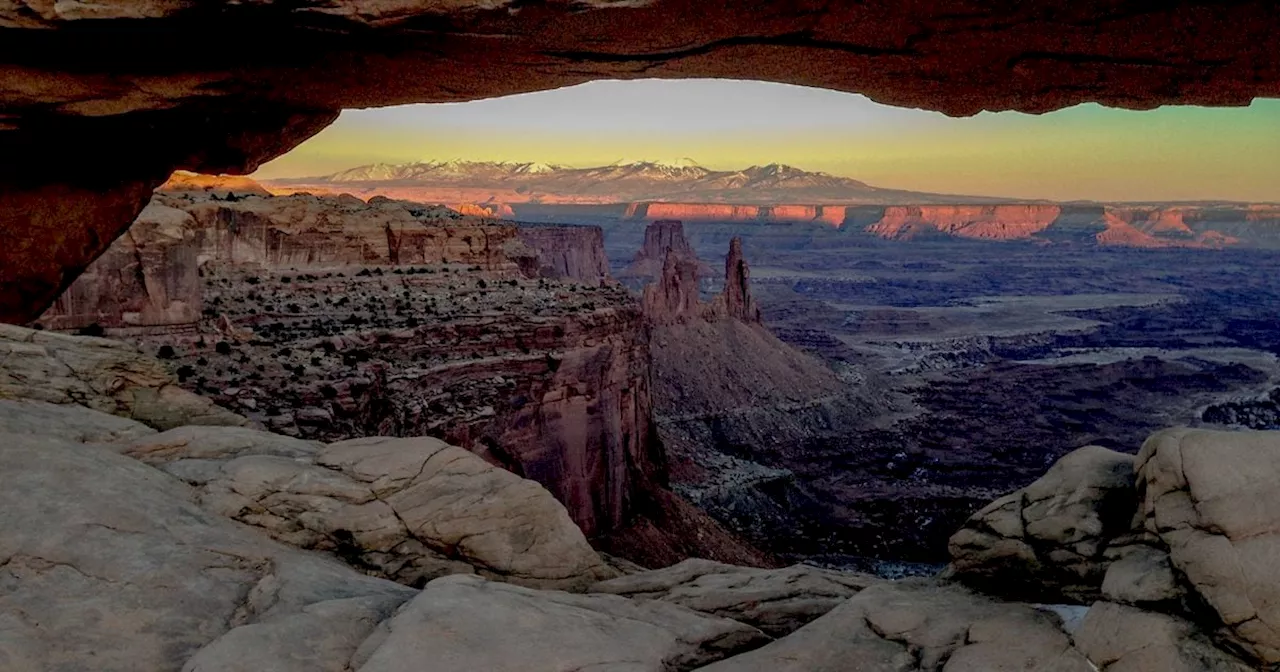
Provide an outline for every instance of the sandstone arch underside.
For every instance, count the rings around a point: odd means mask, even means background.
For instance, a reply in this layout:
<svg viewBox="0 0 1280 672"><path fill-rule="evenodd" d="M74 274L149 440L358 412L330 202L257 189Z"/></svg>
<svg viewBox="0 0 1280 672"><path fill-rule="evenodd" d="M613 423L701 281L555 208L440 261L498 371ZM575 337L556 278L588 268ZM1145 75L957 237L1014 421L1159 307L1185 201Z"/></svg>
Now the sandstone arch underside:
<svg viewBox="0 0 1280 672"><path fill-rule="evenodd" d="M1256 97L1280 97L1280 7L1270 0L863 0L732 0L716 3L691 0L312 0L224 2L188 0L0 0L0 323L34 319L127 226L171 170L247 173L322 129L344 108L464 100L558 87L600 78L713 77L771 80L859 92L884 103L933 109L955 115L1010 109L1039 113L1089 101L1141 110L1165 104L1244 105Z"/></svg>

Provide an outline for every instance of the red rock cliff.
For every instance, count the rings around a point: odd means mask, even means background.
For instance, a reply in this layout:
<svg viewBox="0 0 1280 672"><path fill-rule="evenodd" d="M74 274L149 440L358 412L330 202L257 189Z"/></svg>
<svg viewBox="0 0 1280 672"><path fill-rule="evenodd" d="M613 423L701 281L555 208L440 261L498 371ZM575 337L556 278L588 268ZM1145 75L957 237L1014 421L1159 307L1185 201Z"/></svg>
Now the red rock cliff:
<svg viewBox="0 0 1280 672"><path fill-rule="evenodd" d="M187 212L154 202L145 209L129 232L115 241L105 254L97 259L55 302L38 321L43 326L55 329L74 329L96 324L104 328L165 327L195 324L200 318L203 305L198 260L201 249L192 218Z"/></svg>

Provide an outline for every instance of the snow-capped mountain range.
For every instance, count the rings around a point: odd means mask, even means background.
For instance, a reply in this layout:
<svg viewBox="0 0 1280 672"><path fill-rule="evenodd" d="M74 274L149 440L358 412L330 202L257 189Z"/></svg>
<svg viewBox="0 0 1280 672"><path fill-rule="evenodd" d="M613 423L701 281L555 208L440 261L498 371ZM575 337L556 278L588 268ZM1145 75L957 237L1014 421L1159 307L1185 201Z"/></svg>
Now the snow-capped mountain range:
<svg viewBox="0 0 1280 672"><path fill-rule="evenodd" d="M536 162L501 162L454 160L391 164L370 164L319 177L273 181L277 184L425 187L510 190L532 197L547 196L608 198L623 201L647 200L752 203L799 202L858 203L987 203L1004 201L996 198L932 194L874 187L855 179L775 163L736 170L711 170L687 158L672 161L622 160L607 165L591 167L574 167Z"/></svg>

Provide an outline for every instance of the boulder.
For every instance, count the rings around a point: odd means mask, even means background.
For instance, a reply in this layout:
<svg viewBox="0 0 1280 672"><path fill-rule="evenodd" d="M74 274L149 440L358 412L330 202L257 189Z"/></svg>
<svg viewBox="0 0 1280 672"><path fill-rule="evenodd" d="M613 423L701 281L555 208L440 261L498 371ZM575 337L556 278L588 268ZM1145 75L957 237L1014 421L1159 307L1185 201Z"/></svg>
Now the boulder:
<svg viewBox="0 0 1280 672"><path fill-rule="evenodd" d="M874 584L822 617L783 638L761 648L699 669L705 672L914 672L920 670L955 672L1037 671L1046 672L1094 672L1086 657L1074 649L1056 614L1025 605L998 602L955 586L944 586L919 579Z"/></svg>
<svg viewBox="0 0 1280 672"><path fill-rule="evenodd" d="M470 452L431 438L364 438L325 445L244 428L186 427L147 437L122 448L125 453L154 464L196 487L199 501L210 510L263 529L274 538L299 547L333 552L363 570L413 586L445 574L478 572L489 577L537 587L579 589L615 574L589 545L564 508L540 485L488 464Z"/></svg>
<svg viewBox="0 0 1280 672"><path fill-rule="evenodd" d="M1100 602L1092 606L1075 638L1077 648L1104 672L1247 672L1255 668L1219 649L1191 622L1175 616L1147 611L1108 602Z"/></svg>
<svg viewBox="0 0 1280 672"><path fill-rule="evenodd" d="M702 612L750 624L775 637L786 635L826 613L878 580L870 576L826 570L804 564L780 569L761 569L737 566L700 559L689 559L669 567L620 577L596 584L589 589L594 592L617 594L637 599L655 599L680 605Z"/></svg>
<svg viewBox="0 0 1280 672"><path fill-rule="evenodd" d="M1280 432L1227 432L1180 428L1157 432L1145 442L1136 460L1143 526L1168 548L1170 561L1192 590L1223 624L1222 634L1265 665L1280 663L1280 567Z"/></svg>
<svg viewBox="0 0 1280 672"><path fill-rule="evenodd" d="M269 647L243 650L258 670L285 670L284 662L315 647L328 659L308 670L342 670L367 632L376 624L344 606L355 600L371 613L389 613L415 593L395 583L365 576L336 562L278 544L251 529L205 511L192 502L192 490L164 473L106 449L31 435L0 435L0 472L6 475L0 494L0 670L178 670L191 657L201 661L204 647L246 646L254 632L275 632ZM216 664L191 670L225 670L238 668Z"/></svg>
<svg viewBox="0 0 1280 672"><path fill-rule="evenodd" d="M1025 488L996 500L973 515L948 543L952 561L947 573L970 586L995 594L1046 601L1072 601L1086 603L1098 597L1109 562L1105 553L1112 539L1128 531L1136 510L1132 456L1090 445L1070 453L1054 464L1044 476Z"/></svg>
<svg viewBox="0 0 1280 672"><path fill-rule="evenodd" d="M219 407L209 400L182 389L161 362L138 352L133 346L105 339L44 332L0 323L0 358L4 363L0 376L0 399L26 399L58 404L80 404L94 410L135 420L151 427L162 430L188 424L241 426L250 424L246 418Z"/></svg>

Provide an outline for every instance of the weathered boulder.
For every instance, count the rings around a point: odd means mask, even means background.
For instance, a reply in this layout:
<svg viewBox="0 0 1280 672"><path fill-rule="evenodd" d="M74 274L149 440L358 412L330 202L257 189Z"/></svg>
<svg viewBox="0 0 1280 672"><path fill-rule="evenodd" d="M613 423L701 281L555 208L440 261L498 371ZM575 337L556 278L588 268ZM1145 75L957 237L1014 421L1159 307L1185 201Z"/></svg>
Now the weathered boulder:
<svg viewBox="0 0 1280 672"><path fill-rule="evenodd" d="M1168 548L1172 565L1223 624L1223 634L1264 664L1280 663L1280 555L1280 432L1223 432L1181 428L1160 431L1147 440L1137 458L1138 487L1142 501L1141 510L1146 531L1157 535Z"/></svg>
<svg viewBox="0 0 1280 672"><path fill-rule="evenodd" d="M174 378L159 361L141 354L132 346L106 339L50 333L0 324L0 360L5 361L0 376L0 399L24 399L60 404L80 404L91 409L131 419L161 430L189 424L247 426L248 420L178 386Z"/></svg>
<svg viewBox="0 0 1280 672"><path fill-rule="evenodd" d="M877 580L870 576L826 570L806 565L797 565L780 569L761 569L735 566L701 559L689 559L666 568L624 576L595 584L590 591L621 595L637 599L655 599L750 624L775 637L786 635L828 612Z"/></svg>
<svg viewBox="0 0 1280 672"><path fill-rule="evenodd" d="M1192 623L1182 618L1107 602L1098 602L1091 607L1075 637L1076 646L1103 672L1245 672L1255 669L1234 656L1219 649Z"/></svg>
<svg viewBox="0 0 1280 672"><path fill-rule="evenodd" d="M706 672L914 672L919 670L957 672L1035 671L1046 672L1094 672L1088 660L1073 647L1056 614L1019 604L997 602L955 586L940 586L926 581L910 580L875 584L823 616L790 635L758 649L700 669Z"/></svg>
<svg viewBox="0 0 1280 672"><path fill-rule="evenodd" d="M949 546L952 562L947 573L963 582L990 593L1049 601L1062 600L1087 602L1097 598L1109 563L1105 553L1112 539L1128 530L1138 505L1134 488L1133 457L1097 446L1087 446L1064 456L1042 477L1025 488L997 500L980 510L951 538Z"/></svg>
<svg viewBox="0 0 1280 672"><path fill-rule="evenodd" d="M166 474L105 449L31 435L0 435L0 472L6 476L0 492L0 670L177 670L193 655L223 637L244 643L243 634L266 628L282 636L272 644L277 651L302 655L314 644L328 659L310 670L343 670L362 637L377 623L370 619L335 617L307 628L294 627L356 601L375 613L388 613L415 593L395 583L365 576L335 562L275 543L252 530L201 509L193 503L191 490ZM255 669L299 669L275 666L280 659L258 648ZM215 665L190 668L203 671L236 669Z"/></svg>
<svg viewBox="0 0 1280 672"><path fill-rule="evenodd" d="M304 548L331 551L369 572L415 586L444 574L478 572L486 576L537 587L580 588L615 574L591 548L564 508L540 485L488 464L470 452L431 438L365 438L325 445L242 428L184 427L142 439L120 448L124 453L147 461L197 487L199 501L210 510L264 529L276 539Z"/></svg>
<svg viewBox="0 0 1280 672"><path fill-rule="evenodd" d="M690 669L766 642L769 638L754 628L731 620L712 617L661 601L634 601L611 595L578 595L553 591L537 591L467 576L438 578L380 628L380 632L367 643L368 659L358 669L362 672L415 672L426 669L436 672L525 672L531 670L589 670L603 672L663 672Z"/></svg>

